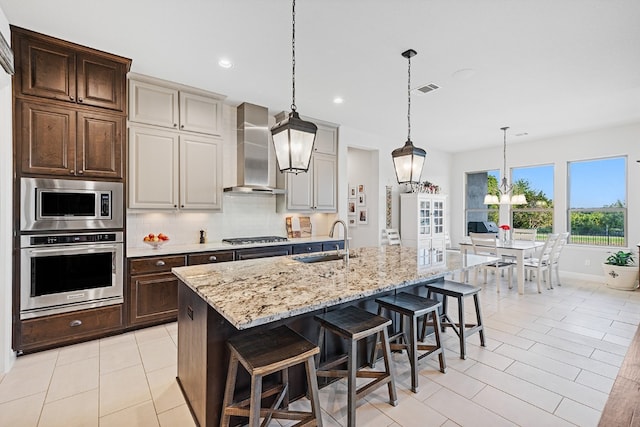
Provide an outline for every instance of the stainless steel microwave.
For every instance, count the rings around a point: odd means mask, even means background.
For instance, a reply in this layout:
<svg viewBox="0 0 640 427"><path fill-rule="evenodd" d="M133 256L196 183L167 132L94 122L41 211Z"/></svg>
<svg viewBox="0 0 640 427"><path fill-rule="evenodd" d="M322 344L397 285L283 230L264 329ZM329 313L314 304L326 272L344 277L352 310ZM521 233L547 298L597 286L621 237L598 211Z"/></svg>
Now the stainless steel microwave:
<svg viewBox="0 0 640 427"><path fill-rule="evenodd" d="M114 182L34 178L23 178L21 180L21 212L20 225L21 231L89 230L94 229L118 229L123 228L123 184Z"/></svg>

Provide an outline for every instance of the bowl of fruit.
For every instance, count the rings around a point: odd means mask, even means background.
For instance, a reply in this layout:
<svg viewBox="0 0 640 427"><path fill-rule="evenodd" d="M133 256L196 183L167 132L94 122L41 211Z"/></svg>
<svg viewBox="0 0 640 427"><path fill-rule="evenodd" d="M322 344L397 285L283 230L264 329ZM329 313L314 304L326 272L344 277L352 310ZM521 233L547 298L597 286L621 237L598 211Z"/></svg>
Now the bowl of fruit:
<svg viewBox="0 0 640 427"><path fill-rule="evenodd" d="M161 246L169 240L169 237L162 233L158 233L156 236L154 233L150 233L143 238L143 242L151 246L155 249L156 249Z"/></svg>

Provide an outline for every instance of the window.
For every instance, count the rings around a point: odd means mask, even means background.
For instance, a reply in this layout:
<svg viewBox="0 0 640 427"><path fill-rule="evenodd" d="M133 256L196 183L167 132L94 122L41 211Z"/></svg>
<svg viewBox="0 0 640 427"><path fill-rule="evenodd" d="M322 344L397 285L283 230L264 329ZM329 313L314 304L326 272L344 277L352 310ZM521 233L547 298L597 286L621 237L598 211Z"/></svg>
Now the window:
<svg viewBox="0 0 640 427"><path fill-rule="evenodd" d="M545 165L532 167L512 168L512 178L514 185L514 194L524 194L527 200L527 205L513 205L511 212L511 219L513 228L537 229L537 240L543 241L546 240L548 234L553 233L553 189L554 169L552 165Z"/></svg>
<svg viewBox="0 0 640 427"><path fill-rule="evenodd" d="M626 196L626 157L612 158L572 162L568 163L569 185L569 204L568 215L569 229L571 233L570 242L575 244L626 247L626 227L627 219Z"/></svg>
<svg viewBox="0 0 640 427"><path fill-rule="evenodd" d="M469 173L466 174L466 205L465 215L467 227L466 233L468 234L469 226L469 222L484 221L490 221L497 224L499 221L499 205L484 205L484 198L491 186L497 187L499 171L497 170Z"/></svg>

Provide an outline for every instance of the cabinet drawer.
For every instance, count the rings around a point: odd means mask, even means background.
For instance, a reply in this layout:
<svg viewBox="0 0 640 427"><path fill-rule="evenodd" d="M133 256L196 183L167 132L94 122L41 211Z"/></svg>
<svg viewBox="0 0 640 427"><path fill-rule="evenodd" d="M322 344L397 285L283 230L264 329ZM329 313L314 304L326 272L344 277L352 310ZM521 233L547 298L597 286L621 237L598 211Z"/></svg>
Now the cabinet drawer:
<svg viewBox="0 0 640 427"><path fill-rule="evenodd" d="M131 275L166 272L169 272L174 267L186 266L186 260L184 255L179 256L163 256L144 258L133 259L129 261L129 271Z"/></svg>
<svg viewBox="0 0 640 427"><path fill-rule="evenodd" d="M105 332L119 329L123 326L122 304L73 312L22 321L22 343L25 347L58 343L75 339L83 338Z"/></svg>
<svg viewBox="0 0 640 427"><path fill-rule="evenodd" d="M336 250L336 244L339 248L340 249L344 249L344 241L337 241L333 242L326 242L322 243L323 249L321 250L326 251Z"/></svg>
<svg viewBox="0 0 640 427"><path fill-rule="evenodd" d="M234 251L215 251L217 252L212 252L192 254L187 255L188 265L194 265L210 263L216 263L221 262L234 261Z"/></svg>
<svg viewBox="0 0 640 427"><path fill-rule="evenodd" d="M260 258L280 256L290 255L292 248L290 245L283 245L279 246L275 246L243 249L236 250L236 260L243 260Z"/></svg>
<svg viewBox="0 0 640 427"><path fill-rule="evenodd" d="M323 244L321 243L311 243L307 244L298 244L293 246L292 254L302 254L306 253L319 252L323 251Z"/></svg>

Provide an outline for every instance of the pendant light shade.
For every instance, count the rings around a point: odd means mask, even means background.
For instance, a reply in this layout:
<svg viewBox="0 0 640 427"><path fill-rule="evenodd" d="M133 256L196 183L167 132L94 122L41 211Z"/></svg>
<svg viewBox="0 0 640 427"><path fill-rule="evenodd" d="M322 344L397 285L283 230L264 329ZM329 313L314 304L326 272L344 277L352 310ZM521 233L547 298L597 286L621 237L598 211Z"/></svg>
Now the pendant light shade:
<svg viewBox="0 0 640 427"><path fill-rule="evenodd" d="M507 182L506 173L507 170L506 165L506 132L510 127L502 127L501 129L504 135L503 142L503 177L497 189L499 196L494 194L486 194L484 198L484 205L494 205L498 204L503 205L520 205L527 204L526 196L523 194L512 194L514 191L514 185Z"/></svg>
<svg viewBox="0 0 640 427"><path fill-rule="evenodd" d="M301 119L296 111L292 111L287 118L277 124L271 129L273 142L279 168L281 172L291 172L296 173L308 171L317 128L315 124Z"/></svg>
<svg viewBox="0 0 640 427"><path fill-rule="evenodd" d="M317 130L317 126L313 123L302 120L296 110L295 97L295 0L292 0L292 98L291 111L287 118L276 124L271 130L273 142L279 170L282 172L297 173L308 171L312 152Z"/></svg>
<svg viewBox="0 0 640 427"><path fill-rule="evenodd" d="M411 101L411 58L417 54L416 50L410 49L402 53L403 57L407 58L408 62L408 84L407 88L408 102L408 111L407 115L408 127L408 136L404 146L400 148L393 150L391 154L393 159L397 180L399 184L410 183L418 183L420 179L426 155L426 151L420 148L415 147L412 142L410 137L411 125L410 117Z"/></svg>
<svg viewBox="0 0 640 427"><path fill-rule="evenodd" d="M393 161L398 183L415 183L419 182L423 167L426 155L426 151L420 148L414 146L410 140L408 140L403 147L393 150L392 155Z"/></svg>

